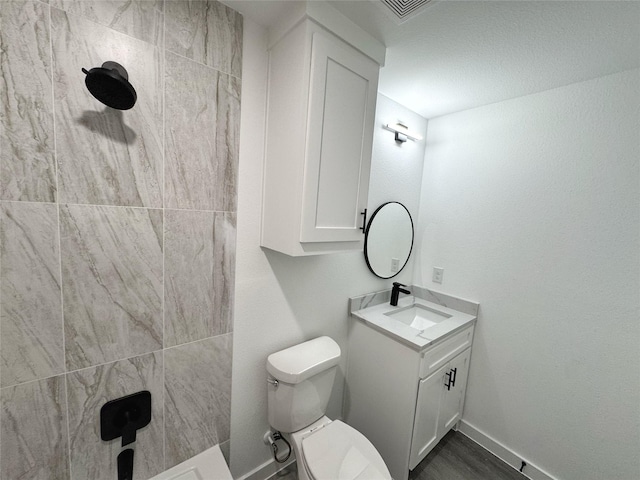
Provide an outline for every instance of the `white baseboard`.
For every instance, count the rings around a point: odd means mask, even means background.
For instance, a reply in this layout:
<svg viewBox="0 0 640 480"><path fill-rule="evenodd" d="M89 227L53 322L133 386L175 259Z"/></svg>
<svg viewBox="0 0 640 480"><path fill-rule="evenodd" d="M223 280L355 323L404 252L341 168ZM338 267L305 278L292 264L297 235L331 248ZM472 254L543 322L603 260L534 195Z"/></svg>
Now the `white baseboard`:
<svg viewBox="0 0 640 480"><path fill-rule="evenodd" d="M243 476L238 478L237 480L264 480L269 479L277 473L295 463L295 458L293 454L288 462L281 464L274 461L276 460L270 460L257 467ZM294 464L293 468L295 468Z"/></svg>
<svg viewBox="0 0 640 480"><path fill-rule="evenodd" d="M513 451L488 435L463 420L458 423L457 430L465 435L508 464L519 471L523 460L526 464L522 472L524 475L532 480L556 480L554 477L540 468L530 463L527 459Z"/></svg>

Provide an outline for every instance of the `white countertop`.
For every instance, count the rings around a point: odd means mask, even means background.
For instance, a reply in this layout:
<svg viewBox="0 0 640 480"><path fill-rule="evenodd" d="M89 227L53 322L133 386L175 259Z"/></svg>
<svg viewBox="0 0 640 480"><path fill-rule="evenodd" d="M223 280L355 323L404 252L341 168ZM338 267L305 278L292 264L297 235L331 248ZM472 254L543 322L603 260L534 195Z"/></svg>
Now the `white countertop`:
<svg viewBox="0 0 640 480"><path fill-rule="evenodd" d="M465 313L410 295L402 298L398 302L398 306L391 306L388 302L353 311L352 315L385 334L419 351L427 348L448 336L476 322L476 316ZM430 327L423 330L416 329L393 318L387 314L409 307L414 304L421 305L449 317Z"/></svg>

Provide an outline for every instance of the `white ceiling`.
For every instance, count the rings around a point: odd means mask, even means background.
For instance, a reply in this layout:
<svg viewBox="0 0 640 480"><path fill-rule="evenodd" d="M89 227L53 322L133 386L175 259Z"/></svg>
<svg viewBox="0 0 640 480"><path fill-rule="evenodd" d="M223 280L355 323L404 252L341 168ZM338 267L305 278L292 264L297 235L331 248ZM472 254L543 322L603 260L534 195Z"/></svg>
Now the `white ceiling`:
<svg viewBox="0 0 640 480"><path fill-rule="evenodd" d="M390 98L428 118L476 107L634 68L640 67L640 1L563 1L553 0L539 1L435 0L425 11L402 25L397 25L378 4L378 0L337 0L329 3L387 46L387 62L381 70L379 91ZM276 22L289 2L266 0L238 0L225 2L261 25L268 26Z"/></svg>

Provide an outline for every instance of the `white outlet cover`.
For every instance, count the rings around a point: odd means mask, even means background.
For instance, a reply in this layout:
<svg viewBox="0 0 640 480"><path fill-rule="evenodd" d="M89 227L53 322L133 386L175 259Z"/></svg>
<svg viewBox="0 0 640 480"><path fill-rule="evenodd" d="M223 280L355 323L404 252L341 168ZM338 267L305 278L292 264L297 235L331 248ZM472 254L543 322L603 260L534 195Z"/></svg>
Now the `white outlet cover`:
<svg viewBox="0 0 640 480"><path fill-rule="evenodd" d="M443 280L444 270L444 268L438 267L434 267L433 270L432 280L433 282L442 284Z"/></svg>
<svg viewBox="0 0 640 480"><path fill-rule="evenodd" d="M391 271L393 272L397 272L399 269L399 259L397 258L392 258L391 261Z"/></svg>

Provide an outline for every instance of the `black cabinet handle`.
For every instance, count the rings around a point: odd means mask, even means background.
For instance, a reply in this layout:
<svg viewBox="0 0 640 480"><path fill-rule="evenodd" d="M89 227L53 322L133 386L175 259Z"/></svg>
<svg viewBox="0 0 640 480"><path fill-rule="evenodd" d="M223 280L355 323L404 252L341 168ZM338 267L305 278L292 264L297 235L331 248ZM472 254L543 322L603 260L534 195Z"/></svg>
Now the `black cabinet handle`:
<svg viewBox="0 0 640 480"><path fill-rule="evenodd" d="M454 369L450 369L450 371L445 374L448 378L447 379L447 383L445 383L446 388L447 386L447 390L449 390L455 386L456 375L457 373L457 368L452 368Z"/></svg>
<svg viewBox="0 0 640 480"><path fill-rule="evenodd" d="M367 210L365 207L364 211L363 211L359 214L364 216L363 221L362 227L360 227L364 235L366 233L367 221Z"/></svg>

